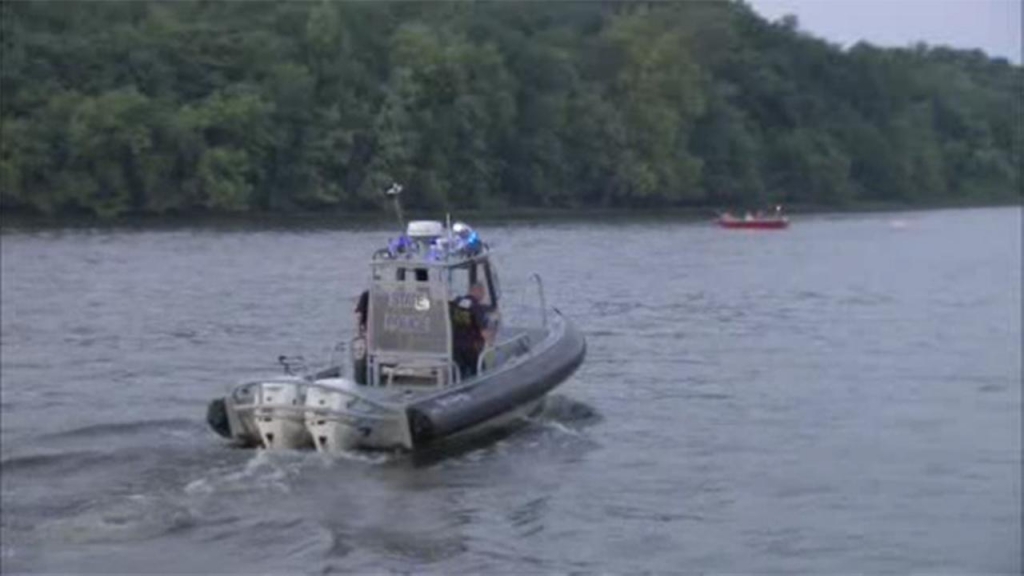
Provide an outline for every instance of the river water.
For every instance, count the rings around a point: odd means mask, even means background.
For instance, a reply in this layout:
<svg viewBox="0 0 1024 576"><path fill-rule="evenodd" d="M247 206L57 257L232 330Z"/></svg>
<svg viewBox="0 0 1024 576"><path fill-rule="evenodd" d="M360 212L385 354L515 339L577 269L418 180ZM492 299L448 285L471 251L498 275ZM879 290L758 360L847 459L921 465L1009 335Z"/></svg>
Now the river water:
<svg viewBox="0 0 1024 576"><path fill-rule="evenodd" d="M366 258L391 232L380 229L5 230L2 239L2 567L4 572L191 573L473 572L486 573L687 571L692 572L1021 572L1021 209L1007 208L803 217L782 232L729 231L694 222L530 223L481 226L480 233L500 249L504 285L510 294L534 271L544 276L549 302L577 321L588 338L588 358L574 377L556 390L542 414L506 437L425 459L399 455L272 453L231 448L204 425L206 402L240 379L277 371L276 355L295 352L321 362L352 327L351 308L367 276Z"/></svg>

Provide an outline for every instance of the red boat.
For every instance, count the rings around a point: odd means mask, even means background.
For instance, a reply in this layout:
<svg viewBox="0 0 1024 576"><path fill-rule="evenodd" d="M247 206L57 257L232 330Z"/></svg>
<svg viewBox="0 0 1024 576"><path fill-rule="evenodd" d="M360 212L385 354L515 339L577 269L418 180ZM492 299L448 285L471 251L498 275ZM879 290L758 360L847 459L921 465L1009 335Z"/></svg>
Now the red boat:
<svg viewBox="0 0 1024 576"><path fill-rule="evenodd" d="M725 228L744 229L783 229L788 227L789 221L787 217L780 214L776 214L768 216L757 215L757 216L748 214L742 218L735 217L728 213L720 215L717 221L718 225Z"/></svg>

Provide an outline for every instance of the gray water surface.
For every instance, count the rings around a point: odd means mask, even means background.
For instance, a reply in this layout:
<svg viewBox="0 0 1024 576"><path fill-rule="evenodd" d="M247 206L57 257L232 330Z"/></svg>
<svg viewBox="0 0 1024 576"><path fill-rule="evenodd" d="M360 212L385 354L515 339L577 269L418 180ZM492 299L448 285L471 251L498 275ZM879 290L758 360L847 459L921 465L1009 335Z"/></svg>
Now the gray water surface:
<svg viewBox="0 0 1024 576"><path fill-rule="evenodd" d="M401 455L274 453L233 449L204 426L206 403L235 381L277 371L274 359L284 352L326 362L332 345L350 334L354 301L367 276L366 257L386 240L391 230L118 230L6 231L2 236L2 450L2 567L4 572L263 573L393 572L477 573L598 572L1021 572L1021 209L1009 208L799 218L783 232L726 231L704 223L526 224L481 227L481 234L501 250L502 282L510 296L536 271L546 280L548 300L577 322L588 337L589 355L578 373L555 392L542 414L502 439L424 460Z"/></svg>

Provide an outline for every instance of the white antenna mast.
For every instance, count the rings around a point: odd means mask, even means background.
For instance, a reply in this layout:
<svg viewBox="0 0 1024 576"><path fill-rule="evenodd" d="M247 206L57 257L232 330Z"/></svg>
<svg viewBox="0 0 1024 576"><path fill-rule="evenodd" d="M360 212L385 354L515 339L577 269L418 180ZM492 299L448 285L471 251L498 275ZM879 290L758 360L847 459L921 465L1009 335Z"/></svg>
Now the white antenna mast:
<svg viewBox="0 0 1024 576"><path fill-rule="evenodd" d="M449 211L446 215L446 227L447 241L445 245L445 249L446 257L451 250L453 240L452 235L452 229L451 214Z"/></svg>
<svg viewBox="0 0 1024 576"><path fill-rule="evenodd" d="M400 195L403 189L402 185L397 183L393 183L385 192L385 195L392 198L401 233L405 234L405 225L400 200Z"/></svg>

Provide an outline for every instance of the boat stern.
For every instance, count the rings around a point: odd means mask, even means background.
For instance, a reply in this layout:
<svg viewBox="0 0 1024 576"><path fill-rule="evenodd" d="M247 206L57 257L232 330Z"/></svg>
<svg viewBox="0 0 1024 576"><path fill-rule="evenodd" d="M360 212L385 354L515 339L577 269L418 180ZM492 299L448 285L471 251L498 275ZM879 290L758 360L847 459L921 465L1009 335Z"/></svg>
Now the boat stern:
<svg viewBox="0 0 1024 576"><path fill-rule="evenodd" d="M342 379L321 379L308 387L306 398L305 426L312 438L313 444L319 452L334 452L365 448L378 449L412 448L408 426L400 411L390 409L363 396L355 383Z"/></svg>

